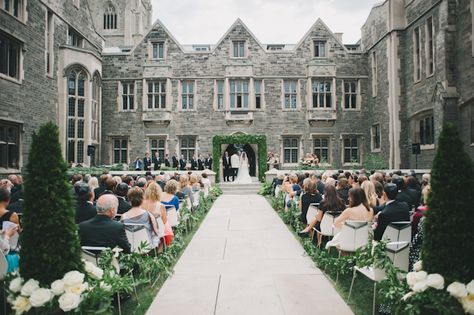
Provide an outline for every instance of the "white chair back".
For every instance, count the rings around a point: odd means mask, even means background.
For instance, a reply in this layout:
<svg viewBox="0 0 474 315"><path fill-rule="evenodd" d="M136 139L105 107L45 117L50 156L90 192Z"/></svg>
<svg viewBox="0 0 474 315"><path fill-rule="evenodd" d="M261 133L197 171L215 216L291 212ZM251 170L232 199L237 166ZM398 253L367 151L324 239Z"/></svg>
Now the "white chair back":
<svg viewBox="0 0 474 315"><path fill-rule="evenodd" d="M393 263L395 267L403 271L408 272L409 266L409 242L402 241L400 242L393 242L387 243L386 248L386 253Z"/></svg>
<svg viewBox="0 0 474 315"><path fill-rule="evenodd" d="M10 237L9 241L10 247L11 250L15 250L15 252L18 248L19 237L19 233L17 232L16 232Z"/></svg>
<svg viewBox="0 0 474 315"><path fill-rule="evenodd" d="M157 221L158 233L159 238L160 238L164 237L165 233L165 226L161 217L157 217L156 220Z"/></svg>
<svg viewBox="0 0 474 315"><path fill-rule="evenodd" d="M174 227L178 225L179 223L178 214L175 207L170 207L166 209L167 214L167 218L169 222L171 227ZM186 199L189 200L189 199L190 198ZM191 209L190 207L189 209Z"/></svg>
<svg viewBox="0 0 474 315"><path fill-rule="evenodd" d="M275 197L278 196L281 190L281 186L279 185L275 187L275 192L274 193Z"/></svg>
<svg viewBox="0 0 474 315"><path fill-rule="evenodd" d="M98 266L98 259L100 255L101 252L108 249L107 247L100 247L86 246L82 246L82 258L85 260L90 262L96 266ZM114 256L112 259L112 265L115 269L118 275L120 272L120 267L117 258Z"/></svg>
<svg viewBox="0 0 474 315"><path fill-rule="evenodd" d="M314 203L309 205L308 210L306 216L307 224L309 224L315 219L318 209L319 204L318 203Z"/></svg>
<svg viewBox="0 0 474 315"><path fill-rule="evenodd" d="M325 212L321 221L320 226L320 234L326 236L334 236L335 234L335 230L334 225L335 217L332 213Z"/></svg>
<svg viewBox="0 0 474 315"><path fill-rule="evenodd" d="M141 224L132 224L128 223L123 225L125 225L125 226L127 237L131 245L131 248L133 252L138 252L139 247L142 242L146 242L148 244L147 248L142 248L142 252L147 252L152 249L151 248L151 241L149 238L145 225Z"/></svg>
<svg viewBox="0 0 474 315"><path fill-rule="evenodd" d="M0 251L0 281L4 279L7 274L8 266L8 262L3 252L4 251Z"/></svg>
<svg viewBox="0 0 474 315"><path fill-rule="evenodd" d="M201 192L197 191L193 193L193 197L194 203L193 201L193 206L196 207L199 205L200 193Z"/></svg>
<svg viewBox="0 0 474 315"><path fill-rule="evenodd" d="M382 237L383 240L387 240L390 242L410 242L411 240L411 223L408 221L402 221L398 222L393 222L389 224L386 228Z"/></svg>
<svg viewBox="0 0 474 315"><path fill-rule="evenodd" d="M368 222L364 221L349 221L345 221L340 233L339 240L339 250L347 252L355 252L359 248L366 245L368 242L368 235L369 227Z"/></svg>
<svg viewBox="0 0 474 315"><path fill-rule="evenodd" d="M192 209L192 206L191 201L189 197L186 197L185 201L186 203L187 208L190 210Z"/></svg>

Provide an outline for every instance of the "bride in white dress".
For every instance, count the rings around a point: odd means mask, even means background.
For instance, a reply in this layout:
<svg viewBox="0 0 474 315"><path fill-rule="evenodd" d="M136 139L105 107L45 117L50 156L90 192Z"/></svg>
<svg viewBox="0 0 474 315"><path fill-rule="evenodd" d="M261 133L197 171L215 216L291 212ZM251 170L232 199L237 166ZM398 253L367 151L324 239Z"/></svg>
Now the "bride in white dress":
<svg viewBox="0 0 474 315"><path fill-rule="evenodd" d="M245 152L242 152L240 159L240 165L236 179L233 183L246 184L251 184L252 180L249 174L249 164L248 159Z"/></svg>

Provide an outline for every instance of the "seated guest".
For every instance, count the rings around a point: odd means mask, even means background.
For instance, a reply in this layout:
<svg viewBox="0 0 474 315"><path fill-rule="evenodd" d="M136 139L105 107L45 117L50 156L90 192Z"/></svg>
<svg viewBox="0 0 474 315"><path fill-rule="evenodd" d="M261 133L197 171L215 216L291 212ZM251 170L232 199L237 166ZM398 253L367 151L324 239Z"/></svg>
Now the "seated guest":
<svg viewBox="0 0 474 315"><path fill-rule="evenodd" d="M155 217L153 216L146 210L141 207L144 199L144 193L142 189L138 187L134 187L129 190L127 197L132 207L130 210L125 213L121 216L121 221L126 224L139 224L144 225L147 231L150 245L151 248L156 248L159 244L159 236L157 224Z"/></svg>
<svg viewBox="0 0 474 315"><path fill-rule="evenodd" d="M2 251L7 261L8 266L7 269L7 273L13 272L19 268L19 255L13 250L11 250L10 243L10 239L14 234L18 232L18 226L12 227L4 230L0 229L0 251Z"/></svg>
<svg viewBox="0 0 474 315"><path fill-rule="evenodd" d="M123 223L118 222L113 220L117 212L118 204L118 199L113 195L107 194L100 197L99 198L96 205L97 211L97 215L93 218L79 224L79 234L81 242L81 246L91 246L115 248L117 246L123 249L124 253L130 253L131 249L128 241Z"/></svg>
<svg viewBox="0 0 474 315"><path fill-rule="evenodd" d="M373 221L373 209L369 205L366 198L365 194L361 188L351 188L349 191L349 207L342 212L340 216L336 219L334 224L337 229L341 229L346 220Z"/></svg>
<svg viewBox="0 0 474 315"><path fill-rule="evenodd" d="M156 218L156 220L162 220L164 227L164 242L166 243L166 247L170 245L174 235L170 224L167 219L167 215L165 206L160 202L160 195L163 193L159 185L155 183L151 183L145 191L144 196L144 200L142 204L142 208L146 210Z"/></svg>
<svg viewBox="0 0 474 315"><path fill-rule="evenodd" d="M191 174L189 177L189 183L193 192L199 191L200 189L200 183L198 181L198 176L195 174Z"/></svg>
<svg viewBox="0 0 474 315"><path fill-rule="evenodd" d="M303 182L303 193L301 197L299 207L301 211L300 217L300 221L306 225L308 223L306 217L308 209L311 203L315 203L319 204L321 202L322 198L316 188L316 184L307 177Z"/></svg>
<svg viewBox="0 0 474 315"><path fill-rule="evenodd" d="M384 198L383 197L383 184L378 181L373 181L374 186L376 194L377 202L378 205L380 206L384 204L385 202ZM374 210L375 212L375 207Z"/></svg>
<svg viewBox="0 0 474 315"><path fill-rule="evenodd" d="M313 220L304 230L299 233L302 236L307 235L314 227L320 231L320 223L323 217L326 212L330 212L335 215L340 214L346 208L343 200L337 195L335 187L331 185L326 185L324 193L324 200L320 202L316 216Z"/></svg>
<svg viewBox="0 0 474 315"><path fill-rule="evenodd" d="M77 197L76 209L75 216L75 220L76 224L86 221L96 216L97 210L93 203L94 198L94 194L89 185L83 182L77 182L74 186L75 193Z"/></svg>
<svg viewBox="0 0 474 315"><path fill-rule="evenodd" d="M100 197L100 196L106 189L105 183L108 178L111 177L109 174L101 174L99 178L99 187L94 190L95 201L96 200Z"/></svg>
<svg viewBox="0 0 474 315"><path fill-rule="evenodd" d="M404 202L408 204L410 210L419 206L421 196L421 192L416 189L410 187L417 185L416 179L411 176L407 176L406 178L399 177L392 179L392 182L396 184L398 188L399 192L398 192L396 200L400 202Z"/></svg>
<svg viewBox="0 0 474 315"><path fill-rule="evenodd" d="M386 201L385 205L377 215L377 220L376 227L374 231L374 240L378 241L382 239L383 234L386 228L391 222L404 221L410 221L410 217L409 213L410 209L407 203L403 202L397 201L398 188L395 184L389 183L384 186L384 198Z"/></svg>
<svg viewBox="0 0 474 315"><path fill-rule="evenodd" d="M8 180L12 183L13 187L11 189L11 195L10 202L11 204L16 202L23 198L22 181L22 177L19 175L8 175Z"/></svg>
<svg viewBox="0 0 474 315"><path fill-rule="evenodd" d="M99 183L97 178L98 177L92 176L87 183L88 183L88 184L91 188L93 191L97 188L99 187Z"/></svg>
<svg viewBox="0 0 474 315"><path fill-rule="evenodd" d="M179 185L177 181L173 179L171 179L166 183L164 191L160 196L160 200L161 202L167 209L171 207L175 207L178 212L179 209L179 200L177 196L175 194L177 193L178 187Z"/></svg>
<svg viewBox="0 0 474 315"><path fill-rule="evenodd" d="M126 197L128 193L129 187L126 183L121 183L116 186L115 193L119 203L118 208L118 214L122 214L128 211L131 207L130 203L126 200Z"/></svg>
<svg viewBox="0 0 474 315"><path fill-rule="evenodd" d="M194 204L194 196L192 192L192 188L190 184L188 175L184 174L182 175L181 175L179 179L180 183L180 190L186 197L190 199L191 205Z"/></svg>
<svg viewBox="0 0 474 315"><path fill-rule="evenodd" d="M147 181L146 177L142 177L138 178L136 182L136 186L142 188L144 190L145 190L147 185Z"/></svg>
<svg viewBox="0 0 474 315"><path fill-rule="evenodd" d="M370 207L373 208L377 206L378 206L377 200L377 196L375 192L375 187L372 181L368 180L366 180L361 183L361 188L364 192L366 196L366 198Z"/></svg>
<svg viewBox="0 0 474 315"><path fill-rule="evenodd" d="M211 183L209 178L208 177L207 173L203 172L201 176L202 176L201 182L203 185L205 190L208 191L211 187Z"/></svg>
<svg viewBox="0 0 474 315"><path fill-rule="evenodd" d="M344 202L346 205L348 202L348 195L350 187L350 186L347 179L344 177L340 177L339 179L338 177L338 182L336 190L337 196L341 198Z"/></svg>
<svg viewBox="0 0 474 315"><path fill-rule="evenodd" d="M160 174L156 176L156 183L160 186L161 190L164 190L165 183L164 174L165 173L161 174Z"/></svg>
<svg viewBox="0 0 474 315"><path fill-rule="evenodd" d="M9 190L5 188L0 188L0 228L2 228L3 224L3 222L8 221L12 222L18 225L19 225L19 220L18 216L15 212L7 210L10 200L10 195L11 197L10 190Z"/></svg>

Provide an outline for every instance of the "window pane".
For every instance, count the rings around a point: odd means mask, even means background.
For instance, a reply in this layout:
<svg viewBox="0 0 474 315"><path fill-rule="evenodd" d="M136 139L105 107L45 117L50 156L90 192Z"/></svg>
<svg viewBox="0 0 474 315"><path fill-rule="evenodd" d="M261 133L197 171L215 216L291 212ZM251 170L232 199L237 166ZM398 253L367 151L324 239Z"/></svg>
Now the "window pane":
<svg viewBox="0 0 474 315"><path fill-rule="evenodd" d="M78 112L77 116L80 117L84 117L84 99L79 99L78 102Z"/></svg>
<svg viewBox="0 0 474 315"><path fill-rule="evenodd" d="M85 77L82 73L79 75L78 82L78 96L84 96Z"/></svg>

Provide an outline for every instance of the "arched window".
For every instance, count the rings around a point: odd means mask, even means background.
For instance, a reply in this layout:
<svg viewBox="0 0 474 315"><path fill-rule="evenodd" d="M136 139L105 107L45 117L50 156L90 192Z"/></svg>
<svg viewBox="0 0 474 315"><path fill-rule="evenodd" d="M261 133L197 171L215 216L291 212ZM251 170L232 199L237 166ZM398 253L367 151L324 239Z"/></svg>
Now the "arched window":
<svg viewBox="0 0 474 315"><path fill-rule="evenodd" d="M92 88L91 111L91 140L95 143L99 142L99 126L100 110L101 106L100 102L101 96L100 97L101 85L100 78L98 74L93 76Z"/></svg>
<svg viewBox="0 0 474 315"><path fill-rule="evenodd" d="M67 135L66 148L67 162L80 163L84 163L84 142L85 134L84 136L85 127L84 129L85 121L85 92L86 74L81 70L75 69L77 70L71 70L67 77L68 98L67 115Z"/></svg>
<svg viewBox="0 0 474 315"><path fill-rule="evenodd" d="M115 11L115 9L112 5L108 5L110 6L105 10L103 24L103 28L106 30L113 29L117 29L117 15Z"/></svg>

